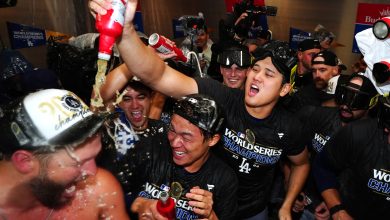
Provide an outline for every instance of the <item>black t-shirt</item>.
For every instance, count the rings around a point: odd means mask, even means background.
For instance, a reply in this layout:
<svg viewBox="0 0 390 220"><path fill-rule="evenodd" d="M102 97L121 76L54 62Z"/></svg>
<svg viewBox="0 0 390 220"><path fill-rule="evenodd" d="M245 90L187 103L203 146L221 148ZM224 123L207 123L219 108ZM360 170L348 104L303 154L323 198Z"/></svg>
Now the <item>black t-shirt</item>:
<svg viewBox="0 0 390 220"><path fill-rule="evenodd" d="M338 171L347 171L348 178L343 178L341 193L343 201L349 213L356 219L389 219L390 213L390 145L388 142L388 134L385 133L383 128L378 127L376 119L365 119L351 123L340 130L329 143L323 152L327 154L330 165Z"/></svg>
<svg viewBox="0 0 390 220"><path fill-rule="evenodd" d="M329 141L332 139L335 134L342 126L341 121L339 116L339 112L338 108L332 107L309 106L305 106L299 111L297 115L304 125L305 133L308 138L307 144L310 155L310 159L311 165L314 160L317 154L321 152ZM317 188L315 182L313 175L312 176L311 172L306 181L305 186L303 190L307 196L311 199L313 205L306 207L313 211L314 209L322 200L320 193Z"/></svg>
<svg viewBox="0 0 390 220"><path fill-rule="evenodd" d="M283 104L286 109L294 113L298 111L303 107L309 105L315 106L319 106L324 102L333 98L334 98L334 94L329 94L324 91L320 90L315 87L314 83L305 86L299 89L296 93L283 97Z"/></svg>
<svg viewBox="0 0 390 220"><path fill-rule="evenodd" d="M210 156L200 170L194 173L189 173L182 167L175 165L172 159L172 151L166 138L162 139L158 136L150 136L149 141L155 142L152 144L146 144L136 145L134 149L134 153L129 161L137 167L132 180L135 181L135 188L139 196L152 199L158 199L161 191L170 191L176 201L176 215L177 219L200 219L192 210L192 207L188 204L189 200L184 196L190 189L195 186L211 191L213 194L213 209L219 219L234 219L237 208L237 193L238 183L237 178L232 169L211 153Z"/></svg>
<svg viewBox="0 0 390 220"><path fill-rule="evenodd" d="M128 180L132 177L133 168L134 169L128 161L127 157L134 153L133 150L135 145L139 144L147 145L149 140L148 137L152 135L156 136L160 136L161 139L166 137L166 124L159 120L148 119L148 127L144 131L138 132L133 130L123 111L119 111L119 117L114 120L103 133L102 142L103 147L96 160L98 165L110 171L117 179L120 182L126 196L133 191L133 182ZM143 140L141 144L139 140Z"/></svg>
<svg viewBox="0 0 390 220"><path fill-rule="evenodd" d="M275 107L270 116L264 119L257 119L251 116L246 110L244 100L244 91L236 89L231 89L214 80L197 78L199 93L210 95L221 105L226 117L226 127L222 133L223 147L217 148L217 154L234 169L239 179L238 200L239 209L237 217L250 217L260 212L266 207L269 200L274 173L277 164L283 155L296 155L302 152L304 149L303 139L301 137L302 126L298 119L293 116L279 107Z"/></svg>
<svg viewBox="0 0 390 220"><path fill-rule="evenodd" d="M304 106L297 114L297 115L304 125L305 133L310 139L307 146L312 156L313 156L322 151L322 150L326 144L342 126L340 117L339 116L339 111L337 107L332 107L310 106Z"/></svg>
<svg viewBox="0 0 390 220"><path fill-rule="evenodd" d="M294 93L298 91L303 87L313 83L313 77L311 72L307 72L301 75L297 73L298 66L296 64L295 68L292 69L295 70L291 72L290 77L290 84L294 85L293 86L292 90L294 91L291 93Z"/></svg>

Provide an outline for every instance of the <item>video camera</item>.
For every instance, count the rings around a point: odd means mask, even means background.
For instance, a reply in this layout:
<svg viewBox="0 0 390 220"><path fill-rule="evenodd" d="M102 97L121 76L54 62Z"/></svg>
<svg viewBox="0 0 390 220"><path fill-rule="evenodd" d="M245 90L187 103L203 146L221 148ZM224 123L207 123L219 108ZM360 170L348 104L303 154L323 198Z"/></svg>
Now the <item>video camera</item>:
<svg viewBox="0 0 390 220"><path fill-rule="evenodd" d="M240 37L247 37L247 35L248 31L252 28L256 28L260 26L261 26L259 16L262 15L272 16L276 16L277 12L277 7L273 6L262 6L256 5L254 4L254 0L243 0L242 2L235 4L234 9L234 16L236 19L240 17L242 13L247 13L248 15L245 19L241 20L234 28L234 32Z"/></svg>
<svg viewBox="0 0 390 220"><path fill-rule="evenodd" d="M185 36L192 35L197 35L199 29L204 29L205 27L205 22L204 18L203 13L199 12L198 15L199 16L187 15L181 16L179 19L183 27L184 34Z"/></svg>

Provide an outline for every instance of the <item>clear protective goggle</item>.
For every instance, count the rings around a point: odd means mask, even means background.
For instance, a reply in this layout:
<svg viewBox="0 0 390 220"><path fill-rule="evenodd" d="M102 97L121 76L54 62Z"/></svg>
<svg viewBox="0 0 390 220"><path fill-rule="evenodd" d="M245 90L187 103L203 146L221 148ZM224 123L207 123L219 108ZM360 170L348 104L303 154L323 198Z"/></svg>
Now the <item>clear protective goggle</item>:
<svg viewBox="0 0 390 220"><path fill-rule="evenodd" d="M217 60L219 64L229 67L235 64L240 67L245 68L249 67L251 64L251 58L250 54L245 52L246 51L238 50L226 50L219 54Z"/></svg>

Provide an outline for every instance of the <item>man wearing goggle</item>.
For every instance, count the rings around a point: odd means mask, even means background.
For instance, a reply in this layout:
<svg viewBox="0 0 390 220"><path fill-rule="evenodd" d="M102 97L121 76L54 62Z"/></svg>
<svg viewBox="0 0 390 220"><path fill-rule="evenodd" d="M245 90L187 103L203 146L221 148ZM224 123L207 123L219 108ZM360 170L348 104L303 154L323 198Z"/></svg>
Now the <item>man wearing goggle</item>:
<svg viewBox="0 0 390 220"><path fill-rule="evenodd" d="M368 112L367 110L375 104L374 97L376 97L377 92L373 84L367 78L362 75L354 74L351 79L348 83L344 85L340 85L336 91L335 98L336 103L340 106L339 111L340 119L345 123L361 118L366 116Z"/></svg>
<svg viewBox="0 0 390 220"><path fill-rule="evenodd" d="M223 50L218 56L217 60L220 65L220 71L223 78L223 84L230 88L234 88L243 89L245 82L248 69L251 63L251 58L248 47L243 45L235 44L237 43L232 43L223 49Z"/></svg>
<svg viewBox="0 0 390 220"><path fill-rule="evenodd" d="M378 117L360 121L344 127L336 133L323 152L319 154L313 168L315 177L322 195L327 205L330 209L330 213L333 219L350 219L351 217L355 219L382 219L390 214L388 207L389 196L388 191L384 192L381 186L387 186L388 182L384 177L390 175L389 149L390 143L390 101L388 97L381 95L378 99ZM345 94L342 98L342 103L346 104L350 110L350 114L340 112L341 118L347 118L356 117L355 112L367 105L369 102L365 94L361 93L345 92L351 94ZM354 91L354 85L346 85L345 90ZM340 191L338 187L340 181L345 187L345 191ZM345 178L337 180L336 175L341 173ZM354 180L346 182L342 180Z"/></svg>
<svg viewBox="0 0 390 220"><path fill-rule="evenodd" d="M354 74L343 84L339 83L336 92L336 101L339 107L317 107L313 106L304 108L299 112L300 118L305 123L305 127L309 138L308 145L311 155L311 162L313 162L318 153L324 150L335 134L341 128L351 122L367 117L369 108L374 104L373 100L376 96L377 93L375 88L368 78L360 74ZM317 190L313 176L310 176L307 181L304 189L301 194L304 199L300 201L297 199L292 210L297 213L302 213L305 208L303 215L314 215L318 218L325 218L329 217L329 213L328 209Z"/></svg>

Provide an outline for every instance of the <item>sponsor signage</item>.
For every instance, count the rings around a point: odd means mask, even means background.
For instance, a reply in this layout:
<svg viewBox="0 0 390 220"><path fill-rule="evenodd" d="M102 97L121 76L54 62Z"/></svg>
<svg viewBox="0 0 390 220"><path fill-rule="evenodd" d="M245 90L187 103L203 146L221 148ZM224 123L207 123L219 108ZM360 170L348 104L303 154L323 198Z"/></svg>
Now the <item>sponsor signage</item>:
<svg viewBox="0 0 390 220"><path fill-rule="evenodd" d="M382 17L386 17L390 16L390 4L375 4L363 3L359 3L358 6L356 19L354 36L359 32L372 27L373 23L382 18ZM356 41L354 37L353 42L352 52L356 53L360 53L360 52Z"/></svg>

